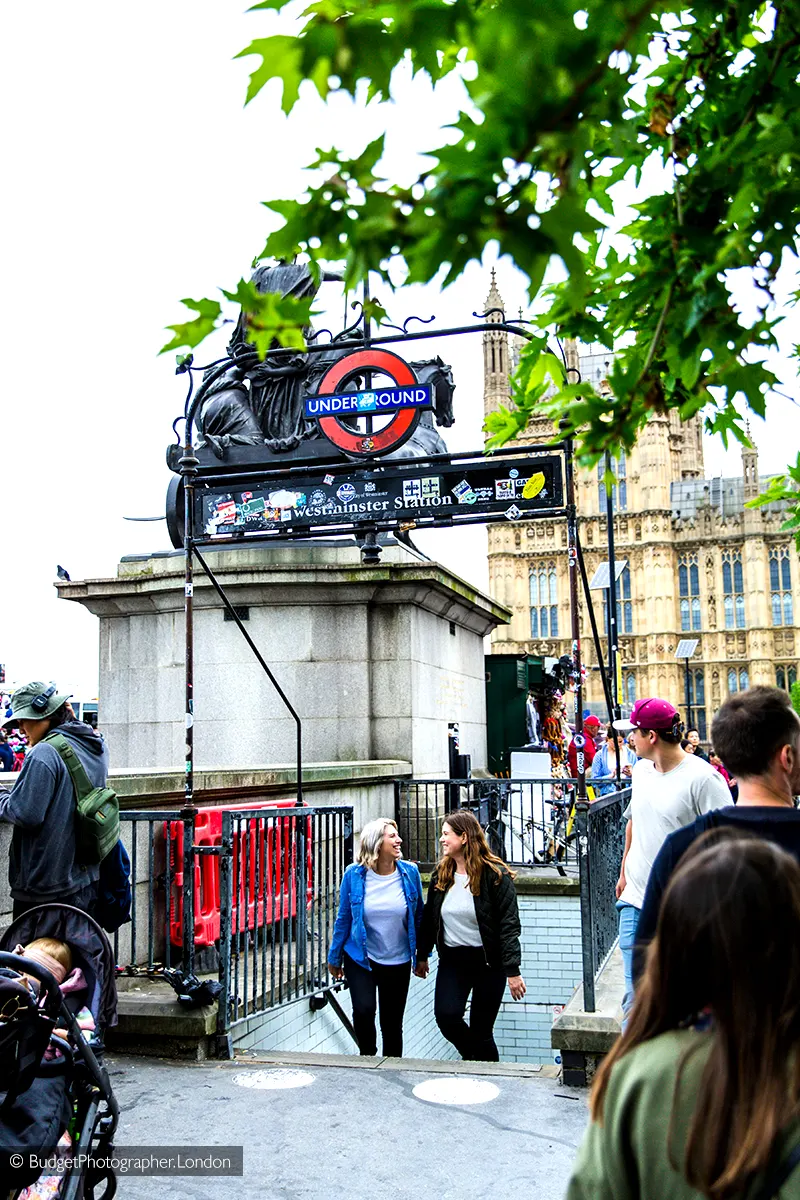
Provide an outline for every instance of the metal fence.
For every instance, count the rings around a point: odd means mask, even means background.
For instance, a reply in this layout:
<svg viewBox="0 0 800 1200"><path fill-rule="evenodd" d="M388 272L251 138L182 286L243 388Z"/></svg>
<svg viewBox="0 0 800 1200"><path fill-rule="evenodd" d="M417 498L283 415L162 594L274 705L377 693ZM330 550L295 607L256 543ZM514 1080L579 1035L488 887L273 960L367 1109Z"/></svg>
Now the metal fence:
<svg viewBox="0 0 800 1200"><path fill-rule="evenodd" d="M326 964L344 870L353 858L353 807L297 807L293 800L282 804L248 808L120 812L122 839L131 858L132 920L113 936L116 963L123 972L157 977L171 968L216 975L221 986L217 1034L226 1039L233 1025L269 1008L331 987Z"/></svg>
<svg viewBox="0 0 800 1200"><path fill-rule="evenodd" d="M616 943L618 931L615 888L619 877L624 846L626 821L623 817L632 793L629 787L604 796L577 813L582 944L584 1003L585 1011L595 1011L595 980Z"/></svg>
<svg viewBox="0 0 800 1200"><path fill-rule="evenodd" d="M344 870L353 860L353 809L349 806L322 808L260 809L227 811L222 813L222 852L220 858L220 984L218 1035L225 1036L237 1023L287 1001L314 993L330 985L326 964Z"/></svg>
<svg viewBox="0 0 800 1200"><path fill-rule="evenodd" d="M121 837L131 859L132 899L131 921L112 936L113 948L117 965L130 972L139 971L150 973L177 965L184 957L182 943L173 944L170 934L176 914L175 893L192 883L190 876L176 871L176 863L168 851L184 825L177 810L120 811Z"/></svg>
<svg viewBox="0 0 800 1200"><path fill-rule="evenodd" d="M577 868L577 840L572 807L574 779L499 779L395 780L395 814L407 858L419 862L423 868L432 866L438 859L442 820L447 812L462 808L472 810L484 829L492 850L512 866L554 866L563 873L568 865Z"/></svg>
<svg viewBox="0 0 800 1200"><path fill-rule="evenodd" d="M427 869L438 860L442 819L450 811L465 807L474 812L485 831L492 850L513 867L554 866L561 874L577 873L580 885L584 1004L587 1011L595 1011L595 981L617 940L618 922L615 893L625 842L624 812L630 798L630 787L615 791L583 806L575 805L574 779L539 778L535 779L481 779L395 780L395 812L406 856Z"/></svg>

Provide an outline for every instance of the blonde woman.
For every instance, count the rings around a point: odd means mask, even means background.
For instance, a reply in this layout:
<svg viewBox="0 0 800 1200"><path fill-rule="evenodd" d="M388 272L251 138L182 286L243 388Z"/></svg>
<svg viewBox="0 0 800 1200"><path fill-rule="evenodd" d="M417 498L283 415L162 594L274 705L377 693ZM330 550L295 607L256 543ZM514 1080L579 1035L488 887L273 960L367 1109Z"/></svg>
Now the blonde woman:
<svg viewBox="0 0 800 1200"><path fill-rule="evenodd" d="M328 957L330 974L336 979L346 978L352 998L354 1026L361 1056L377 1055L376 1013L379 1009L383 1054L388 1057L402 1057L402 1026L412 967L416 961L418 931L423 911L422 887L418 867L402 859L402 843L395 820L378 817L362 829L358 861L346 869L341 886L339 907Z"/></svg>
<svg viewBox="0 0 800 1200"><path fill-rule="evenodd" d="M437 1026L466 1061L499 1061L499 1053L492 1034L507 982L513 1000L520 1000L527 992L520 971L520 923L512 873L491 851L479 822L471 812L462 809L448 815L443 823L441 841L442 857L432 875L419 938L417 976L428 975L428 954L435 945L439 956L434 1007ZM467 1024L463 1016L471 992L470 1019Z"/></svg>

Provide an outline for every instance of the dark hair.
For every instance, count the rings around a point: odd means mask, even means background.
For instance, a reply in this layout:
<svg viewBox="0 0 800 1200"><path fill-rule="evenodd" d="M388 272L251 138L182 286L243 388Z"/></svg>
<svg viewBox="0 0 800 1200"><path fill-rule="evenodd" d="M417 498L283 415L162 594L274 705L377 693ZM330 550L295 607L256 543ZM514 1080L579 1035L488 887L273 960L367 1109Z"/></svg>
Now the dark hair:
<svg viewBox="0 0 800 1200"><path fill-rule="evenodd" d="M699 737L699 731L696 727L692 726L693 727L689 727L686 731L687 738L690 733L694 732L698 734L698 739Z"/></svg>
<svg viewBox="0 0 800 1200"><path fill-rule="evenodd" d="M738 778L762 775L768 770L776 754L787 744L796 744L800 728L800 719L794 711L788 693L778 688L758 685L732 696L721 706L712 723L711 739L717 753L728 771Z"/></svg>
<svg viewBox="0 0 800 1200"><path fill-rule="evenodd" d="M646 734L652 732L656 733L657 737L664 742L668 744L677 745L683 740L684 732L684 728L682 723L677 723L669 730L662 729L652 730L645 727L640 727L640 733Z"/></svg>
<svg viewBox="0 0 800 1200"><path fill-rule="evenodd" d="M61 726L72 719L67 709L67 703L66 701L48 718L49 724L49 730L51 731Z"/></svg>
<svg viewBox="0 0 800 1200"><path fill-rule="evenodd" d="M691 744L688 739L689 738L686 738L682 739L681 744L682 749L686 750L688 746L692 745Z"/></svg>
<svg viewBox="0 0 800 1200"><path fill-rule="evenodd" d="M696 841L673 875L663 900L656 932L626 1028L598 1070L591 1099L592 1119L602 1121L604 1099L613 1065L638 1045L691 1023L696 1014L711 1009L710 1050L698 1083L682 1168L687 1182L709 1198L725 1200L744 1193L755 1174L768 1164L777 1136L797 1112L800 1099L800 1062L795 1051L800 1037L800 867L793 857L766 840L715 831ZM668 1144L672 1146L676 1099L695 1045L684 1056L678 1068Z"/></svg>

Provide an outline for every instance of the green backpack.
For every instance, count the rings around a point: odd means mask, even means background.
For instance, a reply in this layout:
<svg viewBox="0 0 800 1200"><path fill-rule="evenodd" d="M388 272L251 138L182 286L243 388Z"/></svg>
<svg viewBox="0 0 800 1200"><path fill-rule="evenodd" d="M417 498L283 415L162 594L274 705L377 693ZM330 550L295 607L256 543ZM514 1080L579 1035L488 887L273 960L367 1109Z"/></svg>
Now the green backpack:
<svg viewBox="0 0 800 1200"><path fill-rule="evenodd" d="M74 787L76 799L76 861L83 865L93 865L101 863L119 841L120 830L118 798L114 790L107 787L93 787L79 758L69 741L61 733L55 732L42 739L51 744L61 757L67 768Z"/></svg>

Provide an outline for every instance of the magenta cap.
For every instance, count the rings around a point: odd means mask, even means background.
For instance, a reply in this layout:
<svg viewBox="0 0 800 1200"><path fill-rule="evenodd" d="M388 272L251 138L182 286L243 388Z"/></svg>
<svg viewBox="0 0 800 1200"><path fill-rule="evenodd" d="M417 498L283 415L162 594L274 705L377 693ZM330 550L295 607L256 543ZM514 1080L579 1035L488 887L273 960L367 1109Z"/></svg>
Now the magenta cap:
<svg viewBox="0 0 800 1200"><path fill-rule="evenodd" d="M671 731L675 725L680 723L680 714L670 702L657 698L648 698L636 701L634 705L629 719L618 720L613 722L614 728L622 732L628 732L635 728L640 728L667 731Z"/></svg>

